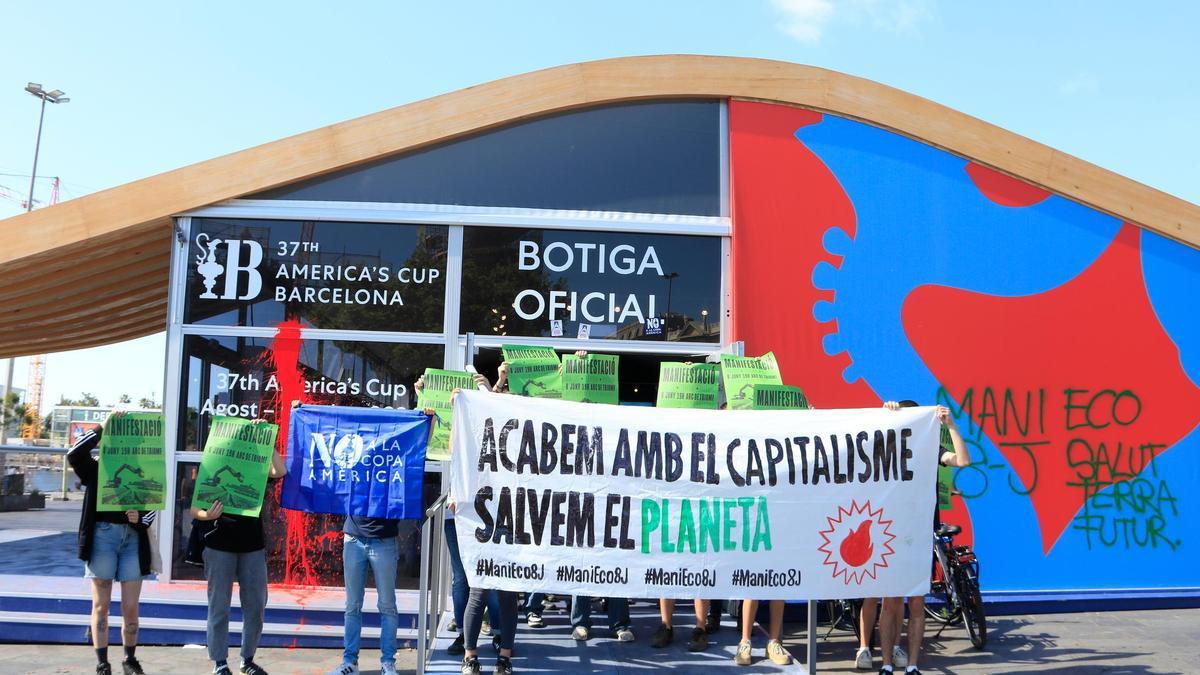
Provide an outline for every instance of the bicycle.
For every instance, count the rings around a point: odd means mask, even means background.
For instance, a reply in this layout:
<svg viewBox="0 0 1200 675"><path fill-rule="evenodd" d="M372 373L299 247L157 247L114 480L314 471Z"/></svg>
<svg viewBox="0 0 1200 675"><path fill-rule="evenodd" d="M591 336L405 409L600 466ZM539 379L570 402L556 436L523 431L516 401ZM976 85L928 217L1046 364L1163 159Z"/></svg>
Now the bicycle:
<svg viewBox="0 0 1200 675"><path fill-rule="evenodd" d="M925 610L927 617L942 624L937 635L948 625L958 625L965 622L971 642L976 649L983 649L987 639L986 619L979 586L979 563L971 547L963 545L957 546L953 544L953 537L961 532L961 526L942 524L934 533L933 544L935 559L930 595L937 599L936 603L926 603Z"/></svg>

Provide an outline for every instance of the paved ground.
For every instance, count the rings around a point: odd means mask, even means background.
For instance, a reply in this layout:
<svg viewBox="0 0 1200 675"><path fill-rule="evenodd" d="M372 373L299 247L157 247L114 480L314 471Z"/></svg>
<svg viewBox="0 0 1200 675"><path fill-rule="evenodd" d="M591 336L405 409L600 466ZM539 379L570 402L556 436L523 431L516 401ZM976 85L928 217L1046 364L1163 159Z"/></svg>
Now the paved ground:
<svg viewBox="0 0 1200 675"><path fill-rule="evenodd" d="M1200 639L1200 609L1155 611L1003 616L990 619L988 643L984 651L976 651L969 642L964 628L947 628L937 640L927 636L925 652L921 659L922 672L954 674L1030 673L1084 675L1157 675L1200 672L1200 665L1191 649ZM862 672L854 670L852 660L857 641L851 633L836 633L818 646L820 673L845 674ZM787 641L794 653L803 655L802 632ZM880 663L876 649L876 666Z"/></svg>
<svg viewBox="0 0 1200 675"><path fill-rule="evenodd" d="M71 494L72 499L66 502L50 499L60 493L48 497L45 510L0 512L0 574L30 574L60 576L83 576L82 563L76 558L76 540L81 507L81 495ZM13 540L15 531L28 535L38 534L43 536Z"/></svg>
<svg viewBox="0 0 1200 675"><path fill-rule="evenodd" d="M940 639L928 641L924 673L1007 674L1032 673L1070 675L1160 675L1200 672L1191 649L1200 639L1200 610L1166 610L1149 612L1122 612L1000 617L992 621L988 649L980 653L972 649L962 629L948 629ZM85 647L33 645L0 645L0 672L5 675L29 673L82 674L93 673L91 650ZM301 650L263 649L259 661L275 675L308 675L326 672L336 664L340 655L337 650ZM150 648L144 648L139 655L150 674L205 674L209 668L202 648ZM855 644L852 634L836 633L819 645L819 673L843 674L856 673L850 662ZM412 673L416 657L409 651L401 653L400 666ZM787 640L795 655L803 656L803 643L794 637ZM365 651L362 664L373 664L379 653ZM548 668L526 668L523 672L556 672ZM641 663L640 671L654 670L653 664ZM557 672L577 672L576 668L563 667ZM759 670L758 665L744 669L748 674ZM803 626L788 626L798 634Z"/></svg>

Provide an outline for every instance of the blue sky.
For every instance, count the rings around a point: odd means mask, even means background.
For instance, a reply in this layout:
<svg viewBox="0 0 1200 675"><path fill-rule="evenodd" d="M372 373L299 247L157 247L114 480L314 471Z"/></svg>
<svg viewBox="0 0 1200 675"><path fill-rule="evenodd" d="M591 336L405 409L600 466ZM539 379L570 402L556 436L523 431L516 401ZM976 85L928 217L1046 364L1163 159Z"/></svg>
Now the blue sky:
<svg viewBox="0 0 1200 675"><path fill-rule="evenodd" d="M295 1L186 3L6 2L0 29L0 175L0 184L22 198L27 189L38 103L22 90L28 80L66 91L72 102L48 110L38 175L62 177L64 198L74 197L299 132L504 76L571 62L635 54L696 53L763 57L822 66L896 86L991 122L1193 202L1200 202L1200 49L1195 32L1200 23L1200 2L937 2L933 0L765 0L662 2L355 2L339 4ZM46 400L90 390L107 402L121 394L162 396L161 336L98 350L49 356ZM0 192L0 218L19 213L19 205ZM24 360L18 360L15 386L25 382ZM48 182L39 184L37 200L49 198Z"/></svg>

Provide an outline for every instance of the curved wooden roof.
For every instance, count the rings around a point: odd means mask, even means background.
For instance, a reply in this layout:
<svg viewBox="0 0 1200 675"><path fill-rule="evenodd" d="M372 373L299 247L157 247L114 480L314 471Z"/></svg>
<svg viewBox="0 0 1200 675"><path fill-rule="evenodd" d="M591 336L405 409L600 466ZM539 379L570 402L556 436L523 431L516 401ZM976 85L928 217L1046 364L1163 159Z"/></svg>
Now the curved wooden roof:
<svg viewBox="0 0 1200 675"><path fill-rule="evenodd" d="M743 98L790 104L862 120L927 142L1172 238L1200 248L1200 207L931 101L871 81L815 67L759 59L673 55L613 59L562 66L503 79L361 117L181 168L0 222L0 357L49 352L107 344L164 330L172 215L515 121L574 108L639 99L690 97Z"/></svg>

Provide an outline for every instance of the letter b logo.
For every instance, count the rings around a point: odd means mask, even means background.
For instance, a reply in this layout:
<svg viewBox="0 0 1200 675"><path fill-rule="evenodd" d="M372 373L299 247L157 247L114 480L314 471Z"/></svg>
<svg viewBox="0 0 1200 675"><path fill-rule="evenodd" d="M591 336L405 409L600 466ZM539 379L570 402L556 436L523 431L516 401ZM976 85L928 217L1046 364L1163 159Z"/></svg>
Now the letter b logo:
<svg viewBox="0 0 1200 675"><path fill-rule="evenodd" d="M204 252L197 256L197 272L204 278L203 283L205 290L199 296L204 299L249 300L256 298L262 290L262 277L258 269L264 258L264 249L259 242L252 240L226 239L208 239L207 235L202 233L196 240ZM223 242L226 247L226 260L224 266L216 261L216 250ZM224 275L224 286L220 295L213 292L217 277ZM239 282L244 273L247 281L245 294L238 295Z"/></svg>
<svg viewBox="0 0 1200 675"><path fill-rule="evenodd" d="M251 240L244 240L228 239L227 244L227 258L225 268L225 288L220 298L230 300L248 300L257 297L262 287L262 277L257 268L263 259L263 248L259 242ZM248 275L247 291L244 295L239 296L237 292L239 279L242 273ZM243 246L247 249L247 258L242 261Z"/></svg>

